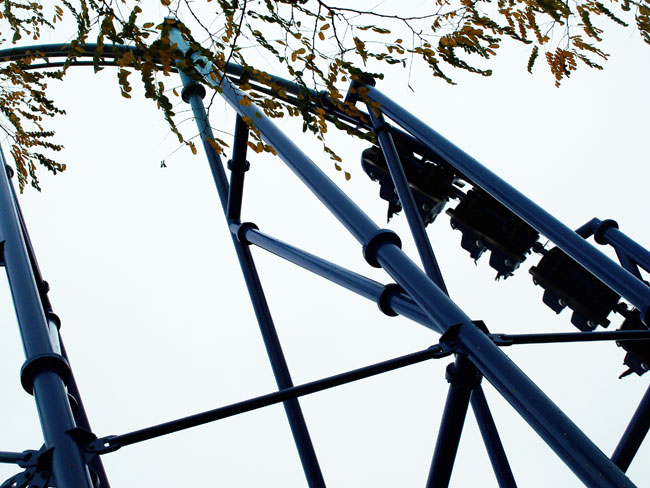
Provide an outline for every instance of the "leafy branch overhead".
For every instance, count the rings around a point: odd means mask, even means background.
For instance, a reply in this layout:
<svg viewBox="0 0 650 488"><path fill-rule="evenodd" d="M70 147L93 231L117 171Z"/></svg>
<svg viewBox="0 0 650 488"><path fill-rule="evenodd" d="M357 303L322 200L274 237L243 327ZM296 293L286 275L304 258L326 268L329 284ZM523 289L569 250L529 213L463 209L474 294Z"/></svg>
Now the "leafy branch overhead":
<svg viewBox="0 0 650 488"><path fill-rule="evenodd" d="M50 156L63 148L54 142L54 133L46 128L47 119L65 114L48 96L48 82L63 79L71 65L89 63L81 58L91 55L96 72L108 63L117 66L117 77L122 96L131 98L133 73L138 73L146 97L154 101L180 142L197 151L176 126L171 97L179 94L165 85L176 66L188 71L192 67L187 59L180 59L167 34L173 25L178 26L193 48L218 67L210 75L218 82L230 61L244 67L240 86L247 93L240 103L256 105L270 117L299 116L303 121L303 130L313 132L338 167L339 158L326 144L326 137L329 120L322 106L324 99L344 114L360 117L362 112L344 98L351 81L381 78L390 65L407 68L422 65L429 68L432 76L453 84L455 69L490 76L490 61L506 41L525 46L528 52L526 67L531 72L541 57L558 85L581 65L600 70L608 55L598 47L606 29L616 24L637 30L644 42L650 44L650 0L577 0L571 3L557 0L436 0L415 6L390 0L378 3L299 0L162 0L158 3L123 0L57 0L42 3L25 0L0 0L0 25L9 38L0 37L4 54L0 66L0 125L10 143L21 188L30 183L38 189L36 169L39 164L56 173L66 168ZM41 43L46 32L48 39L57 38L69 42L63 62L53 62L47 53L36 50L21 58L12 57L10 47ZM274 74L289 78L305 89L304 94L292 99L268 72L271 65ZM253 126L250 146L254 151L274 151L260 140ZM215 139L213 146L221 152L226 143ZM254 85L269 88L256 91ZM161 20L162 16L179 20Z"/></svg>

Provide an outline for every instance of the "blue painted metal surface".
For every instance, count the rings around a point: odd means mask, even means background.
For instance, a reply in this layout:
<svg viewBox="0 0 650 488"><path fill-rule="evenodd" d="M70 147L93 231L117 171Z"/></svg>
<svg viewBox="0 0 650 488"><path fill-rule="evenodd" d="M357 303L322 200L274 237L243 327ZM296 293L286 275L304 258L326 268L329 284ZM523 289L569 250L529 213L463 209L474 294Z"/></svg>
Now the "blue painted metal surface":
<svg viewBox="0 0 650 488"><path fill-rule="evenodd" d="M484 190L553 242L574 259L611 288L629 301L642 312L642 317L645 323L649 322L650 308L650 289L590 244L586 242L576 233L453 144L374 87L368 87L370 99L380 104L382 112L414 136L427 147L475 184Z"/></svg>
<svg viewBox="0 0 650 488"><path fill-rule="evenodd" d="M371 121L390 173L416 245L422 264L427 275L448 295L448 292L437 261L433 252L430 241L426 233L424 223L418 209L397 151L387 125L382 114L374 111L372 107L368 106Z"/></svg>
<svg viewBox="0 0 650 488"><path fill-rule="evenodd" d="M233 242L241 267L258 323L277 384L280 389L292 388L293 384L288 367L253 259L248 247L233 237ZM324 487L325 483L299 402L296 398L288 400L283 404L309 486L313 488ZM210 127L200 91L192 90L188 97L215 183L225 215L228 211L228 197L229 187L221 159L209 141L214 141L214 136ZM196 86L195 82L181 72L181 79L185 88ZM245 157L240 150L238 158Z"/></svg>
<svg viewBox="0 0 650 488"><path fill-rule="evenodd" d="M389 234L383 234L385 238L375 243L372 256L406 291L423 310L442 334L452 325L461 324L457 341L486 378L537 432L586 485L597 487L609 487L634 486L632 482L570 421L512 361L495 346L492 342L399 248ZM254 106L244 106L238 102L245 96L224 77L218 85L221 95L239 115L254 120L263 140L274 147L278 155L287 165L363 246L367 246L379 234L380 229L281 131ZM214 68L203 59L198 63L199 53L190 53L198 72L209 86L218 87L209 74ZM438 135L423 124L413 123L408 129L429 146L428 135ZM627 290L627 271L621 278L621 269L610 261L609 271L615 278L614 282ZM650 294L644 285L642 290L631 286L631 295L644 305L645 311L650 300ZM177 30L171 33L170 39L184 55L190 50L188 45ZM390 101L392 107L387 114L391 117L419 121ZM584 241L569 229L570 233L584 245ZM377 92L371 89L372 99L378 99ZM596 264L602 260L601 254L597 253ZM382 110L387 109L382 102Z"/></svg>
<svg viewBox="0 0 650 488"><path fill-rule="evenodd" d="M612 460L622 471L626 471L631 463L645 437L650 429L650 386L641 401L612 456Z"/></svg>
<svg viewBox="0 0 650 488"><path fill-rule="evenodd" d="M26 358L21 375L23 386L34 395L43 432L46 446L53 449L52 460L52 470L61 487L91 488L92 484L82 449L69 433L77 427L70 407L65 383L69 369L67 361L62 357L56 329L46 318L21 229L19 217L12 196L5 158L0 150L0 234L3 256Z"/></svg>
<svg viewBox="0 0 650 488"><path fill-rule="evenodd" d="M427 488L445 488L449 485L456 456L473 388L479 384L480 380L475 367L464 355L458 355L455 361L447 367L447 379L450 384L436 443L430 470L426 485Z"/></svg>
<svg viewBox="0 0 650 488"><path fill-rule="evenodd" d="M231 224L231 230L234 234L242 236L246 241L287 260L364 297L379 303L380 299L385 297L389 309L428 327L433 328L429 319L413 301L405 294L396 290L387 290L386 286L382 284L304 251L265 234L254 227L236 224Z"/></svg>
<svg viewBox="0 0 650 488"><path fill-rule="evenodd" d="M516 488L516 483L500 438L481 385L477 385L472 392L470 402L485 445L486 445L488 455L500 488Z"/></svg>

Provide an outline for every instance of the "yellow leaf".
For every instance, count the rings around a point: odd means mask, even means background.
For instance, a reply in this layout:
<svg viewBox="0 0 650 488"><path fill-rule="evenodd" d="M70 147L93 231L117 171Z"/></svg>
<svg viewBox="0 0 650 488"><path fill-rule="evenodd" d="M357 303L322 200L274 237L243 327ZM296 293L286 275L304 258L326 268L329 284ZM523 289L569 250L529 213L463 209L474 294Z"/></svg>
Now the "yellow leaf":
<svg viewBox="0 0 650 488"><path fill-rule="evenodd" d="M351 178L351 174L347 172L344 172L344 174L346 181L349 181Z"/></svg>
<svg viewBox="0 0 650 488"><path fill-rule="evenodd" d="M342 169L339 165L335 163L334 166L337 171L341 171Z"/></svg>
<svg viewBox="0 0 650 488"><path fill-rule="evenodd" d="M171 0L161 0L161 4L164 6L169 6L171 4Z"/></svg>

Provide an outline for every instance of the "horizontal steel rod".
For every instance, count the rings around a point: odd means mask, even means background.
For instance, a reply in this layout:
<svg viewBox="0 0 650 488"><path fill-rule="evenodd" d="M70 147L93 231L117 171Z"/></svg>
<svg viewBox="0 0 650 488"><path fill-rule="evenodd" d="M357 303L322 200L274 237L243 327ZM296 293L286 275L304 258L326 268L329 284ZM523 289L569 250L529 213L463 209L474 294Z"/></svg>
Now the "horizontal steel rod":
<svg viewBox="0 0 650 488"><path fill-rule="evenodd" d="M286 243L268 235L250 226L240 226L236 224L231 224L231 229L235 234L239 233L247 242L278 256L335 283L368 299L378 302L385 286L364 276L346 269ZM389 293L385 300L391 310L435 330L431 324L431 320L425 315L417 304L404 293Z"/></svg>
<svg viewBox="0 0 650 488"><path fill-rule="evenodd" d="M29 453L21 452L14 452L0 451L0 463L17 464L23 463L27 460Z"/></svg>
<svg viewBox="0 0 650 488"><path fill-rule="evenodd" d="M418 363L431 359L441 358L450 354L451 350L438 346L433 346L426 349L375 364L289 388L183 418L120 435L104 437L95 441L89 445L89 450L93 452L104 453L113 451L121 447L162 436L272 405L356 381Z"/></svg>
<svg viewBox="0 0 650 488"><path fill-rule="evenodd" d="M225 78L218 85L210 78L215 68L197 53L190 53L192 64L207 84L220 89L220 94L237 113L254 121L262 139L273 147L280 158L364 247L364 253L369 263L381 266L405 290L430 318L434 327L442 333L454 324L458 326L458 343L488 380L551 447L585 484L595 487L608 487L633 486L633 484L557 406L483 333L474 325L469 317L447 296L400 249L394 233L381 229L344 193L268 118L256 106L239 103L246 96ZM189 45L177 29L170 32L170 41L178 46L181 52L188 53Z"/></svg>
<svg viewBox="0 0 650 488"><path fill-rule="evenodd" d="M650 340L650 330L626 330L622 331L574 332L569 333L527 334L491 334L490 337L498 346L507 346L517 344L535 344L552 343L575 342L607 341L630 340Z"/></svg>
<svg viewBox="0 0 650 488"><path fill-rule="evenodd" d="M549 239L584 267L640 310L644 323L650 323L650 288L636 278L565 225L467 154L374 87L369 86L369 98L380 104L381 111L427 146L432 151L463 174L473 183L485 191Z"/></svg>

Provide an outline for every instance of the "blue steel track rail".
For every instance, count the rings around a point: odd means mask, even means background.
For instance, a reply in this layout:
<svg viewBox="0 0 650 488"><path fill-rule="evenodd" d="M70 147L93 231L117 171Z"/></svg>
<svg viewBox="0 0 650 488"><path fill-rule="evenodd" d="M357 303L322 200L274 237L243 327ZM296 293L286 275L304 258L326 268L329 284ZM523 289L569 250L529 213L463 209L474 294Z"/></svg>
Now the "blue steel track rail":
<svg viewBox="0 0 650 488"><path fill-rule="evenodd" d="M231 168L231 180L228 184L221 161L207 141L212 136L195 78L203 78L204 85L215 86L208 74L212 67L208 65L191 76L180 73L186 90L182 97L192 106L224 210L279 387L277 392L129 433L73 442L60 434L62 418L55 410L66 406L39 409L48 442L61 446L78 462L76 473L60 477L61 487L88 486L78 481L87 474L82 453L105 454L124 446L277 403L284 403L309 486L325 486L296 398L308 394L427 360L457 354L455 369L477 371L489 381L588 487L635 486L624 474L649 428L650 394L649 389L610 461L498 348L519 344L620 340L648 340L650 331L625 331L552 334L487 334L464 314L449 297L418 213L413 207L411 194L390 136L410 142L416 151L451 165L468 182L488 192L640 310L645 323L650 316L650 288L641 282L634 266L650 267L650 253L611 226L599 235L613 247L631 249L622 268L587 243L579 232L571 231L517 191L373 87L369 86L369 99L380 104L379 112L364 114L366 121L330 109L328 116L363 134L375 132L386 158L405 209L424 267L424 272L401 251L399 238L389 230L379 228L304 155L292 142L255 108L238 104L243 95L235 86L246 78L242 67L229 64L219 87L224 98L238 114ZM380 310L388 315L403 315L441 334L440 345L419 352L299 386L293 386L248 247L252 244L377 302ZM396 282L385 286L262 233L254 224L239 222L244 181L247 129L241 118L253 119L265 142L273 146L283 160L362 245L365 258L372 266L384 268ZM467 407L472 406L500 486L516 486L479 382L455 385L452 380L438 441L459 440ZM43 59L29 69L54 68L65 64L49 59L68 56L66 44L0 50L0 62L23 58L29 51L42 53ZM447 486L456 453L442 452L435 454L428 486ZM286 103L296 103L298 95L308 95L314 108L324 100L323 94L274 76L274 82L287 89ZM3 198L0 219L2 239L11 232L10 208L14 208L16 222L20 223L18 206ZM106 47L100 65L115 66L114 55L134 48L123 46ZM24 462L25 453L0 453L0 462ZM189 49L177 30L172 35L183 54ZM11 288L29 285L29 278L10 278ZM55 377L46 372L34 378L35 384ZM593 233L601 222L595 219L584 228ZM88 44L82 57L93 56L95 45ZM275 96L269 87L255 86L256 90ZM77 60L72 65L93 65L92 61ZM384 114L402 129L385 123ZM77 476L76 481L62 481L65 476ZM53 371L63 379L64 373L54 366Z"/></svg>

